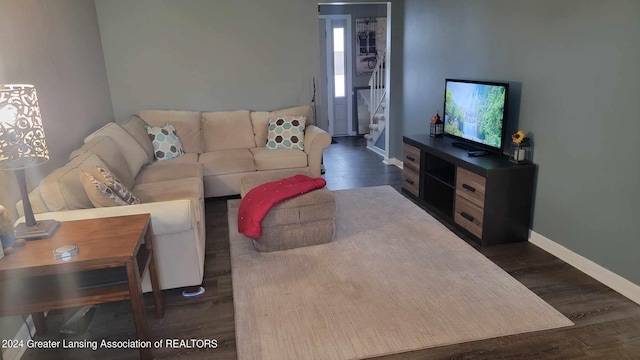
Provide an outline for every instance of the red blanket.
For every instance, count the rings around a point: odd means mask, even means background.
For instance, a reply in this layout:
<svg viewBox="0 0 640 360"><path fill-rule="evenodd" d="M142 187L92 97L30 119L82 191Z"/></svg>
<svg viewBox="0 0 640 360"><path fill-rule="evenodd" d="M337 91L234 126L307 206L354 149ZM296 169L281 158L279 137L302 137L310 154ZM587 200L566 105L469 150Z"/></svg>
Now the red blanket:
<svg viewBox="0 0 640 360"><path fill-rule="evenodd" d="M250 238L257 239L261 237L262 233L261 223L271 208L277 204L287 199L304 194L313 190L322 188L326 185L326 181L321 178L313 179L304 175L296 175L291 177L276 181L263 184L250 190L241 201L238 214L238 231L246 236Z"/></svg>

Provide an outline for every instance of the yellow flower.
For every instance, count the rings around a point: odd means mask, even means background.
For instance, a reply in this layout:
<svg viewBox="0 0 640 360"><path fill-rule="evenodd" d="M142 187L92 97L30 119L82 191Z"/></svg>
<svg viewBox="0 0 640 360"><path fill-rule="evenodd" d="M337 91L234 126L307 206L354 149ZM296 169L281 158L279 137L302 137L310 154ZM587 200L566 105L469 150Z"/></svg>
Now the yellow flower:
<svg viewBox="0 0 640 360"><path fill-rule="evenodd" d="M524 140L525 136L525 135L524 131L520 130L513 134L511 135L512 141L515 143L519 144Z"/></svg>

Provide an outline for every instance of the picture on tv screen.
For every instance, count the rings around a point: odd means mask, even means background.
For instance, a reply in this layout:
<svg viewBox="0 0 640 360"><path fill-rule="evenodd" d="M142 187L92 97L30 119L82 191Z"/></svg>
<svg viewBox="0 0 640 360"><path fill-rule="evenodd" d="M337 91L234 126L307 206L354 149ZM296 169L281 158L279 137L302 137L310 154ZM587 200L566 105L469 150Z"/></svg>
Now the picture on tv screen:
<svg viewBox="0 0 640 360"><path fill-rule="evenodd" d="M445 87L445 109L444 113L445 133L494 148L502 149L502 142L506 100L508 84L473 82L447 79Z"/></svg>

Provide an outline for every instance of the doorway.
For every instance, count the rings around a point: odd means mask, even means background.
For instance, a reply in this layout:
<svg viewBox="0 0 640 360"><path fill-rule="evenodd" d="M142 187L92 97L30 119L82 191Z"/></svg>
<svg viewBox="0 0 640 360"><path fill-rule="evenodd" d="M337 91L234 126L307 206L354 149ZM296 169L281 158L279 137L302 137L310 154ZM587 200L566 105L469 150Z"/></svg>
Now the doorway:
<svg viewBox="0 0 640 360"><path fill-rule="evenodd" d="M371 2L369 3L320 3L318 8L319 14L319 70L317 115L317 123L334 137L345 136L363 136L367 139L366 148L383 156L385 162L388 158L389 150L389 90L390 76L390 64L391 2ZM374 95L366 95L371 86L381 89ZM345 63L343 80L340 61L344 58ZM343 81L345 86L344 93L345 97L341 97ZM341 39L344 34L344 41L340 43L335 39ZM340 30L344 26L344 32Z"/></svg>
<svg viewBox="0 0 640 360"><path fill-rule="evenodd" d="M319 15L320 45L322 59L321 80L325 82L325 86L321 88L321 102L328 105L320 112L320 117L326 116L328 126L327 131L333 136L347 136L356 134L352 126L352 98L351 94L352 82L351 25L351 15Z"/></svg>

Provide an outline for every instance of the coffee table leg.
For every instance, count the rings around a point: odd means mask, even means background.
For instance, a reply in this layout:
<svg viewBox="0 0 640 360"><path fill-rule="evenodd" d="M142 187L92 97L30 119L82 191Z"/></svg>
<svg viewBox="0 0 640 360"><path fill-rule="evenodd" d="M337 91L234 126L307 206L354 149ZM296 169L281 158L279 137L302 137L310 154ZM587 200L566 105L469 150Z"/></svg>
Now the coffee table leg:
<svg viewBox="0 0 640 360"><path fill-rule="evenodd" d="M160 319L164 317L164 309L162 300L161 291L157 275L157 271L155 257L155 252L153 248L153 244L151 223L149 223L147 231L145 235L145 245L150 254L149 272L152 288L154 298L154 302L156 311L156 317Z"/></svg>
<svg viewBox="0 0 640 360"><path fill-rule="evenodd" d="M137 259L134 257L132 261L126 262L126 268L131 301L138 338L141 340L149 340L145 311L140 279L140 274L138 268ZM141 359L152 359L151 349L143 349L139 349Z"/></svg>

